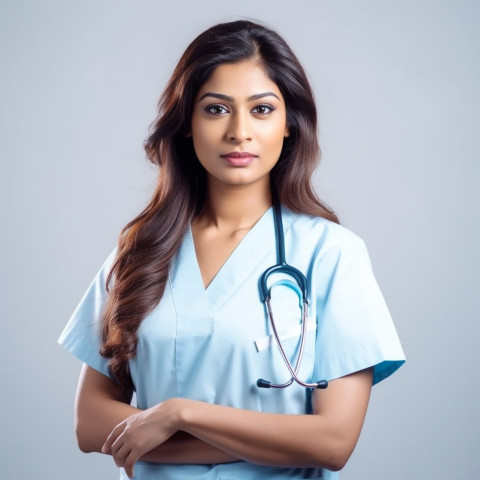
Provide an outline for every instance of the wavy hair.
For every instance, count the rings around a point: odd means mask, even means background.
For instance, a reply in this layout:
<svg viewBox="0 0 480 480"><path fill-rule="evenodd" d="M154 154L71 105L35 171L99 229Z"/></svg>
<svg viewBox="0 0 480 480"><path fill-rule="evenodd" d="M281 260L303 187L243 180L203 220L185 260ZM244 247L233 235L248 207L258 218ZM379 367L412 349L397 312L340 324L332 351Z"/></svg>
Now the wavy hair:
<svg viewBox="0 0 480 480"><path fill-rule="evenodd" d="M317 138L317 113L312 91L302 66L285 41L273 30L249 21L235 21L216 25L199 35L187 48L176 67L159 101L158 114L151 127L150 135L145 142L145 150L150 161L159 167L158 179L154 193L147 207L123 228L119 237L117 255L107 280L108 298L103 317L103 329L100 353L109 360L109 368L112 375L126 393L135 389L129 370L129 362L136 354L138 329L145 316L154 309L163 295L171 263L193 218L201 212L206 198L206 173L196 157L192 140L188 135L195 98L200 89L218 65L252 59L259 61L270 79L277 85L285 100L289 135L285 140L280 157L270 174L272 193L275 199L292 211L322 217L338 223L335 213L318 199L312 187L311 178L319 158L319 148Z"/></svg>

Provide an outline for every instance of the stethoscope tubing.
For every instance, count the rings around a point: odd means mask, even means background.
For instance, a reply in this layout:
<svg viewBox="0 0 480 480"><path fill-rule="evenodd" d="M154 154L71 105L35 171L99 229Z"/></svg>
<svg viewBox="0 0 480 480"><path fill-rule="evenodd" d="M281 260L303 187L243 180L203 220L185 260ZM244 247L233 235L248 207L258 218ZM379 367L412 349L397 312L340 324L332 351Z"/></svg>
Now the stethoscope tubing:
<svg viewBox="0 0 480 480"><path fill-rule="evenodd" d="M275 202L274 207L274 216L277 250L277 264L267 269L262 275L259 283L262 299L265 305L274 336L281 355L286 366L291 376L289 380L281 384L276 384L263 379L257 379L257 386L261 388L273 388L280 389L290 386L294 381L305 388L317 388L322 389L327 388L328 383L325 379L314 383L305 382L298 377L300 367L303 356L307 330L308 304L308 290L306 277L296 268L287 264L285 257L285 248L281 208L279 204ZM269 288L267 282L269 276L273 273L281 272L286 274L295 279L298 285L293 288L299 296L302 307L302 314L300 346L295 366L293 367L284 350L274 321L271 303L271 287Z"/></svg>

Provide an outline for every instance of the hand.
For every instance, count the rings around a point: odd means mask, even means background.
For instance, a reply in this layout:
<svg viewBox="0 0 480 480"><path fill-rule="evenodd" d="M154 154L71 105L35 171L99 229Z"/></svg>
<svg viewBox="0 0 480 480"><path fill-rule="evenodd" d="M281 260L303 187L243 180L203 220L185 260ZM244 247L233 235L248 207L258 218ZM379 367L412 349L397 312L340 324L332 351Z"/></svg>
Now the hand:
<svg viewBox="0 0 480 480"><path fill-rule="evenodd" d="M112 431L102 447L102 453L108 454L112 455L117 467L123 467L129 478L134 478L134 465L142 456L167 440L179 429L176 426L178 416L177 413L177 403L174 399L170 399L146 410L133 415L117 425Z"/></svg>

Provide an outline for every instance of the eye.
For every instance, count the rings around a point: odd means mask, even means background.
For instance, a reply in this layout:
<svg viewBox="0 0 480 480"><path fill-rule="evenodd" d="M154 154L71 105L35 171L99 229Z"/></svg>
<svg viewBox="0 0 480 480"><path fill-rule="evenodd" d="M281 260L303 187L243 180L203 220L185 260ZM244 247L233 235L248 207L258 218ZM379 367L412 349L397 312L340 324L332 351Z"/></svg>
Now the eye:
<svg viewBox="0 0 480 480"><path fill-rule="evenodd" d="M267 104L262 104L255 106L252 110L253 113L256 113L262 115L266 115L274 111L275 109L276 108L271 105Z"/></svg>
<svg viewBox="0 0 480 480"><path fill-rule="evenodd" d="M218 104L211 104L213 105L208 105L205 109L206 112L213 115L222 115L228 113L228 109L224 105Z"/></svg>

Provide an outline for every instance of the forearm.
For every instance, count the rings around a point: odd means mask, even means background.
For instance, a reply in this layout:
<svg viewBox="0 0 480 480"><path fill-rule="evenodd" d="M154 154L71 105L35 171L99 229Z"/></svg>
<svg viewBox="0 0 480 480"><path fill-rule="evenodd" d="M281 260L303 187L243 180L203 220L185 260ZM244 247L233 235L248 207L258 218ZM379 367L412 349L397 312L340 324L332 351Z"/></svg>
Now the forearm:
<svg viewBox="0 0 480 480"><path fill-rule="evenodd" d="M141 460L159 463L184 464L208 464L227 463L239 461L239 458L234 456L203 441L185 432L178 432L163 444L155 448L141 457Z"/></svg>
<svg viewBox="0 0 480 480"><path fill-rule="evenodd" d="M102 452L102 447L113 429L120 423L141 411L127 403L128 399L123 397L110 380L102 374L86 366L82 370L76 399L75 410L75 428L79 448L85 452ZM177 432L164 443L144 455L141 459L161 463L225 463L239 460L224 452L184 432Z"/></svg>
<svg viewBox="0 0 480 480"><path fill-rule="evenodd" d="M314 414L310 415L273 414L244 410L181 399L172 400L177 403L178 428L242 460L265 465L297 467L323 467L333 470L337 470L343 467L354 449L363 424L369 399L372 377L372 370L368 369L331 382L327 390L314 392L313 405Z"/></svg>
<svg viewBox="0 0 480 480"><path fill-rule="evenodd" d="M138 408L113 400L97 402L94 408L84 414L82 422L76 421L76 428L80 448L85 452L100 452L103 445L108 436L115 426L130 416L140 412ZM163 444L152 450L143 456L142 460L160 463L222 463L238 461L238 459L211 445L185 432L178 432Z"/></svg>
<svg viewBox="0 0 480 480"><path fill-rule="evenodd" d="M249 462L265 465L295 467L324 467L334 469L340 468L343 461L339 457L342 439L330 423L320 415L297 415L273 414L243 410L204 403L188 401L181 410L180 428L209 444L225 451L233 456Z"/></svg>

